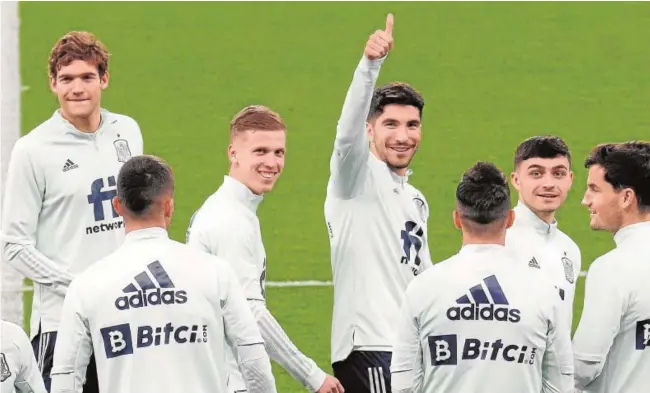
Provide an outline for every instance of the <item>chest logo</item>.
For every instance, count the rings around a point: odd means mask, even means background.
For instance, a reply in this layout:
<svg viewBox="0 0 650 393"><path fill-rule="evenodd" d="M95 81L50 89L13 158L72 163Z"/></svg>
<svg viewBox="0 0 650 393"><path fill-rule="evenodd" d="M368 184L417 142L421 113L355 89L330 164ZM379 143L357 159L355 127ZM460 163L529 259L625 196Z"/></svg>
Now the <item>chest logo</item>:
<svg viewBox="0 0 650 393"><path fill-rule="evenodd" d="M12 375L7 361L4 353L0 353L0 382L4 382L6 380Z"/></svg>
<svg viewBox="0 0 650 393"><path fill-rule="evenodd" d="M561 259L562 264L564 269L565 277L568 282L572 284L575 282L574 270L573 266L573 262L567 257L565 252L565 254Z"/></svg>
<svg viewBox="0 0 650 393"><path fill-rule="evenodd" d="M117 158L119 162L126 162L132 157L131 152L128 143L128 141L124 139L118 139L114 141L114 145L116 150Z"/></svg>
<svg viewBox="0 0 650 393"><path fill-rule="evenodd" d="M428 218L428 207L423 199L418 197L414 197L413 202L420 216L420 219L424 222L426 222Z"/></svg>

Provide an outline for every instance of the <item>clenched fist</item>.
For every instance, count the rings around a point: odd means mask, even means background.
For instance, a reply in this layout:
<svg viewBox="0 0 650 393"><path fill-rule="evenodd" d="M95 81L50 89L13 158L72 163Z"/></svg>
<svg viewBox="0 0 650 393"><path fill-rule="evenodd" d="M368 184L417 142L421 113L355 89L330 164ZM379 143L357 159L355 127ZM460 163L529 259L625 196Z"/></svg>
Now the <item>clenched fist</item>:
<svg viewBox="0 0 650 393"><path fill-rule="evenodd" d="M385 30L378 30L371 35L370 36L364 51L364 55L370 60L374 60L379 59L387 55L389 51L393 48L393 35L392 37L394 19L392 14L388 14L386 21L386 25Z"/></svg>

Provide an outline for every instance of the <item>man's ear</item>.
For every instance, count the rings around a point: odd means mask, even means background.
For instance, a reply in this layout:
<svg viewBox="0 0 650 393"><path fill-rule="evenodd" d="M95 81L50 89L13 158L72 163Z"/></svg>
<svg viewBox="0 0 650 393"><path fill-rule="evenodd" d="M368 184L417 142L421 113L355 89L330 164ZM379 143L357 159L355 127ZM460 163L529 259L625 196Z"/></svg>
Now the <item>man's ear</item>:
<svg viewBox="0 0 650 393"><path fill-rule="evenodd" d="M459 212L455 209L454 209L452 214L453 220L454 225L457 229L462 230L462 223Z"/></svg>
<svg viewBox="0 0 650 393"><path fill-rule="evenodd" d="M119 216L123 216L122 207L119 201L118 197L113 197L112 202L113 208L115 211Z"/></svg>

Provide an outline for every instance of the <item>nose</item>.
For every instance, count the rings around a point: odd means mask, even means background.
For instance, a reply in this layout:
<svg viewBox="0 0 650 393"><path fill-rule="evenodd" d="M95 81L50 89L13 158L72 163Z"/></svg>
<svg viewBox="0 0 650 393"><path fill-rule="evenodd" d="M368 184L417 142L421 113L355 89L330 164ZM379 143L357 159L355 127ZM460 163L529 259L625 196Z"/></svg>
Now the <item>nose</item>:
<svg viewBox="0 0 650 393"><path fill-rule="evenodd" d="M400 144L405 144L407 143L409 139L408 134L408 130L404 127L398 127L395 131L394 138L395 136L395 141Z"/></svg>
<svg viewBox="0 0 650 393"><path fill-rule="evenodd" d="M277 159L274 155L270 154L266 154L268 155L265 155L262 161L262 164L267 168L275 168L277 165Z"/></svg>
<svg viewBox="0 0 650 393"><path fill-rule="evenodd" d="M75 78L72 83L72 93L76 95L79 95L83 93L83 83L80 79L76 78Z"/></svg>

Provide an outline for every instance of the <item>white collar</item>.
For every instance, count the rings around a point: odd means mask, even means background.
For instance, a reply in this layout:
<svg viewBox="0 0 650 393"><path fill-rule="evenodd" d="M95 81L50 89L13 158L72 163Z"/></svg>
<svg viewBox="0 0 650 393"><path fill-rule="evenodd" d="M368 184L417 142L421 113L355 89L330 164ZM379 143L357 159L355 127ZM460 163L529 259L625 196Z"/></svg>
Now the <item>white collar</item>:
<svg viewBox="0 0 650 393"><path fill-rule="evenodd" d="M131 231L125 235L125 242L139 241L142 240L160 238L169 238L167 230L163 228L159 227L151 227L147 228Z"/></svg>
<svg viewBox="0 0 650 393"><path fill-rule="evenodd" d="M514 209L515 213L515 223L518 225L522 224L533 228L537 233L546 238L550 239L556 236L558 224L555 218L550 225L537 216L526 204L519 200Z"/></svg>
<svg viewBox="0 0 650 393"><path fill-rule="evenodd" d="M82 132L77 129L74 125L64 118L59 108L54 113L52 117L60 124L64 127L65 133L72 134L76 136L89 139L93 139L104 130L104 126L109 123L110 112L104 109L100 108L100 123L98 129L94 132Z"/></svg>
<svg viewBox="0 0 650 393"><path fill-rule="evenodd" d="M459 254L474 253L486 252L491 251L502 250L506 250L505 246L500 244L492 243L485 244L466 244L461 247Z"/></svg>
<svg viewBox="0 0 650 393"><path fill-rule="evenodd" d="M407 169L406 173L403 177L395 172L395 171L388 167L387 163L381 160L377 157L370 151L370 155L372 159L372 163L379 168L384 169L389 173L394 183L398 185L402 186L408 182L409 177L413 173L411 169Z"/></svg>
<svg viewBox="0 0 650 393"><path fill-rule="evenodd" d="M614 235L614 240L617 246L619 247L624 244L633 239L640 234L642 234L646 242L648 240L650 233L650 221L645 221L626 226L618 230Z"/></svg>
<svg viewBox="0 0 650 393"><path fill-rule="evenodd" d="M222 188L233 196L237 200L239 201L255 213L259 205L263 199L263 195L258 195L254 193L245 185L236 179L228 175L224 175L224 181L221 187Z"/></svg>

